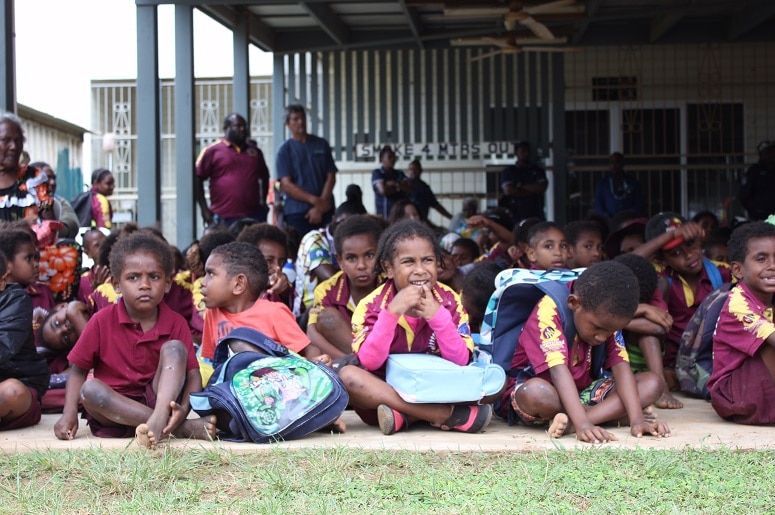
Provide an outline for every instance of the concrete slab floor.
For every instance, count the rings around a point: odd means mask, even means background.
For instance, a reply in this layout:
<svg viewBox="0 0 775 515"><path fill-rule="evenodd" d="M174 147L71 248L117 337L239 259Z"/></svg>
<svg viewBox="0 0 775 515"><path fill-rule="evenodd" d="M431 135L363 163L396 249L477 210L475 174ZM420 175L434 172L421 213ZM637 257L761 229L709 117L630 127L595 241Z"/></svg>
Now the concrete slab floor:
<svg viewBox="0 0 775 515"><path fill-rule="evenodd" d="M223 448L235 453L256 452L277 448L291 449L349 447L382 450L446 451L469 452L529 452L556 449L590 448L589 444L580 443L571 435L558 439L550 439L544 429L510 426L495 417L484 433L468 434L440 430L420 424L391 436L383 436L378 428L366 426L352 411L345 411L344 418L349 430L343 434L316 433L299 440L268 445L224 442L207 442L191 440L173 440L170 445L180 447ZM720 448L768 450L775 449L775 426L743 426L724 421L717 416L708 402L678 395L686 406L679 410L657 410L659 418L669 424L672 430L672 437L663 439L647 437L639 439L630 436L628 427L610 429L620 440L602 446L610 448L627 448L682 449L688 447L713 450ZM60 441L54 436L53 427L60 415L44 415L40 424L30 428L0 432L0 452L12 453L32 450L101 448L106 449L123 449L135 445L132 439L107 439L93 437L82 419L76 439L69 441Z"/></svg>

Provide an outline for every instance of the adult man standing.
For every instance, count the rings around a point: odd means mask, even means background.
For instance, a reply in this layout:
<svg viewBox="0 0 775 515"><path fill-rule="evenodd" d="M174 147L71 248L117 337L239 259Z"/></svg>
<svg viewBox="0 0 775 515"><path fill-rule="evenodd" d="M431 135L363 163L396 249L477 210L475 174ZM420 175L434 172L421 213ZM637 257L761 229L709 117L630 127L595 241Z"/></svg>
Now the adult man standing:
<svg viewBox="0 0 775 515"><path fill-rule="evenodd" d="M246 120L236 112L225 117L223 127L224 135L221 140L203 149L196 162L196 196L205 224L209 225L215 222L222 223L228 227L234 222L243 218L250 218L260 222L265 222L268 210L266 202L269 174L262 152L252 141L248 140L248 130ZM204 190L204 182L209 179L210 204L208 208Z"/></svg>
<svg viewBox="0 0 775 515"><path fill-rule="evenodd" d="M759 155L759 161L751 166L747 171L738 194L738 198L747 211L750 220L764 220L770 215L775 213L775 198L772 193L775 189L775 141L766 140L759 143L757 147Z"/></svg>
<svg viewBox="0 0 775 515"><path fill-rule="evenodd" d="M545 172L542 168L530 162L530 143L526 141L521 141L516 143L517 162L505 168L501 174L501 185L504 195L501 200L500 205L508 209L515 224L529 217L537 217L545 220L544 207L544 194L548 187L548 183Z"/></svg>
<svg viewBox="0 0 775 515"><path fill-rule="evenodd" d="M613 218L618 213L625 210L631 210L636 212L640 215L645 215L644 209L645 205L638 180L635 176L625 173L624 168L624 155L619 152L613 152L609 159L609 172L596 183L594 197L594 207L596 212L609 218Z"/></svg>
<svg viewBox="0 0 775 515"><path fill-rule="evenodd" d="M286 106L285 113L285 123L291 134L290 138L283 143L279 149L276 160L277 177L286 195L284 214L286 224L299 232L302 236L312 230L324 227L330 222L334 211L334 201L332 193L335 184L337 167L334 162L331 148L326 140L306 132L306 113L304 107L298 104Z"/></svg>

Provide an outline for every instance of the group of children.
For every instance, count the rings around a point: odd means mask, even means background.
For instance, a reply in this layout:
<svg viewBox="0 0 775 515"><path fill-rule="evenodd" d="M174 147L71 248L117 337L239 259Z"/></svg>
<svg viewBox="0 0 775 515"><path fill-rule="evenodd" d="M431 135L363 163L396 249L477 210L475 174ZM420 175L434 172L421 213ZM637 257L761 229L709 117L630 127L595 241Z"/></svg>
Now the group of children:
<svg viewBox="0 0 775 515"><path fill-rule="evenodd" d="M703 258L703 227L672 213L661 213L644 223L626 219L611 235L595 221L572 222L566 226L530 218L512 226L507 216L497 210L468 218L467 225L490 240L486 249L471 239L441 238L425 223L407 218L387 226L372 215L341 213L329 227L315 234L305 266L295 266L295 282L283 272L283 265L296 254L283 230L268 224L246 225L237 235L218 230L208 233L187 252L189 270L181 275L172 250L159 233L145 229L105 236L91 231L84 238L85 250L97 263L81 280L81 300L52 306L34 331L31 291L38 281L38 251L34 234L18 226L0 228L0 430L36 425L48 398L58 398L62 415L54 427L58 439L75 438L81 412L94 436L135 437L149 448L170 437L216 439L219 420L189 417L189 394L200 391L213 367L217 344L234 328L252 326L299 355L334 367L348 391L351 406L362 420L389 435L422 421L441 429L472 433L485 429L494 415L520 424L547 426L553 438L573 431L579 440L595 443L616 439L604 426L613 423L629 425L633 436L670 436L669 426L657 420L653 407L678 409L683 405L673 396L676 349L686 324L703 299L722 282L735 281L720 316L714 339L715 367L708 383L712 406L723 418L742 423L775 423L775 326L771 315L775 290L775 226L759 221L742 225L732 233L728 243L729 266ZM407 403L385 380L387 356L399 353L432 353L460 366L470 364L496 274L507 266L539 271L562 268L587 269L567 285L567 306L572 313L576 334L565 335L559 307L548 295L536 304L520 336L511 368L517 371L500 394L477 405ZM591 367L592 352L602 346L608 373L596 378ZM294 286L316 284L300 317L291 310L301 302ZM228 352L248 350L247 343L233 342ZM186 298L185 310L169 306ZM181 297L169 296L177 288Z"/></svg>

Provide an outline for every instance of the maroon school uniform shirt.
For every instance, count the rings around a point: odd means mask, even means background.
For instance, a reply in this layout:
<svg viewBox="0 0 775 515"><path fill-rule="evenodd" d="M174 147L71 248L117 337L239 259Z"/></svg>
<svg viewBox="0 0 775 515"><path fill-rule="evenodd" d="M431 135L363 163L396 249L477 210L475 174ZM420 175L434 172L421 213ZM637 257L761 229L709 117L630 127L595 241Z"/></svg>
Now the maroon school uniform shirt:
<svg viewBox="0 0 775 515"><path fill-rule="evenodd" d="M665 340L665 352L663 360L664 365L669 368L675 368L677 351L683 332L697 309L706 296L714 290L712 283L704 267L701 270L696 292L692 292L683 278L671 268L654 265L659 275L669 280L669 286L667 303L668 311L673 318L673 325ZM713 262L718 268L723 282L732 282L731 272L728 264Z"/></svg>
<svg viewBox="0 0 775 515"><path fill-rule="evenodd" d="M347 321L351 321L354 312L356 308L352 298L347 277L341 270L329 278L318 285L314 291L314 299L313 304L310 310L308 324L316 324L319 313L324 309L330 307L337 310Z"/></svg>
<svg viewBox="0 0 775 515"><path fill-rule="evenodd" d="M353 350L358 356L363 367L378 376L384 378L387 357L391 354L416 353L430 353L438 355L458 365L466 365L470 360L474 345L470 333L467 314L463 308L458 295L446 285L437 282L433 288L432 293L440 306L433 318L427 320L406 315L395 316L386 308L397 294L394 281L389 280L360 301L352 317L353 335Z"/></svg>
<svg viewBox="0 0 775 515"><path fill-rule="evenodd" d="M175 313L163 302L159 305L158 320L153 328L144 333L140 325L129 319L123 300L108 306L96 313L88 322L82 334L68 355L68 361L85 370L94 369L94 377L104 382L119 394L127 396L138 396L144 394L147 384L152 381L158 367L161 347L170 340L181 340L188 351L186 371L199 368L189 329L185 320L179 315Z"/></svg>
<svg viewBox="0 0 775 515"><path fill-rule="evenodd" d="M195 307L193 293L178 283L173 281L169 292L165 294L164 301L170 309L184 318L187 322L189 326L190 332L195 337L200 338L204 328L204 322L201 315ZM111 282L109 281L96 287L86 303L92 314L96 313L107 307L116 304L121 297L114 288Z"/></svg>
<svg viewBox="0 0 775 515"><path fill-rule="evenodd" d="M727 376L756 354L769 336L775 332L775 325L773 325L773 309L767 307L754 295L746 284L739 283L731 289L719 315L713 338L713 371L708 381L707 386L712 396L714 387L718 381Z"/></svg>

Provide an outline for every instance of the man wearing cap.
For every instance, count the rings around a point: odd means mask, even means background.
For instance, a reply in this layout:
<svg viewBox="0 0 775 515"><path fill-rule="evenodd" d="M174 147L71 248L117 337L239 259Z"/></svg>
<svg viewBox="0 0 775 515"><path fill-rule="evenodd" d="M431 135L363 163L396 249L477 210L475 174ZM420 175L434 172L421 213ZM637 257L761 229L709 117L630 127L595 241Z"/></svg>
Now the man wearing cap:
<svg viewBox="0 0 775 515"><path fill-rule="evenodd" d="M775 176L775 141L766 140L759 143L757 147L759 155L759 161L751 166L747 171L738 194L739 201L747 211L750 220L764 220L771 214L775 214Z"/></svg>
<svg viewBox="0 0 775 515"><path fill-rule="evenodd" d="M545 172L542 168L530 162L530 143L526 141L521 141L516 144L517 162L507 167L502 171L500 181L504 196L500 200L499 205L508 209L513 220L517 223L524 219L531 217L536 217L545 220L544 207L544 194L548 187L548 183Z"/></svg>

